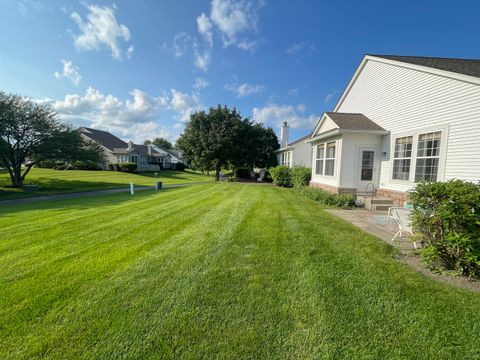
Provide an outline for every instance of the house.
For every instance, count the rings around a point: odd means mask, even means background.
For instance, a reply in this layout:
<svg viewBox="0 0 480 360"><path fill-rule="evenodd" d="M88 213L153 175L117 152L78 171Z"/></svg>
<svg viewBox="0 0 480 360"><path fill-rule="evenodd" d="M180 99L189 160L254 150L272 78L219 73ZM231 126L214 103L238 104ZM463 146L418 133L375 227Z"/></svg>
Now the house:
<svg viewBox="0 0 480 360"><path fill-rule="evenodd" d="M136 163L138 171L154 171L160 169L161 164L163 169L169 167L171 162L171 156L168 152L162 151L157 147L152 145L143 145L135 144L130 141L128 143L108 132L81 126L80 130L83 136L87 139L96 142L101 145L104 150L106 161L103 168L107 168L109 164L130 162L131 163Z"/></svg>
<svg viewBox="0 0 480 360"><path fill-rule="evenodd" d="M287 122L284 122L281 129L280 144L280 148L274 152L277 154L277 161L279 165L284 165L288 167L291 167L295 165L299 165L309 167L311 167L311 144L304 142L309 139L310 135L301 138L289 143L288 141L289 133L289 128Z"/></svg>
<svg viewBox="0 0 480 360"><path fill-rule="evenodd" d="M377 195L388 197L401 205L407 198L407 191L413 188L419 181L446 181L450 179L460 179L476 182L480 179L480 60L422 57L374 55L366 55L333 110L323 114L308 141L312 146L312 176L311 185L335 192L357 194L375 190Z"/></svg>

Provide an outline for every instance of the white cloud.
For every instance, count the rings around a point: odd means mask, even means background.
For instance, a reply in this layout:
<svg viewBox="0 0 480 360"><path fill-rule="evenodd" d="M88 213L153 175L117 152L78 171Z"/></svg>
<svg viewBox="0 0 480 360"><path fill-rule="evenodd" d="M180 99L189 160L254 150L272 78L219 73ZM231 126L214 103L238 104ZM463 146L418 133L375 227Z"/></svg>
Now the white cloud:
<svg viewBox="0 0 480 360"><path fill-rule="evenodd" d="M179 58L183 56L191 46L191 39L190 35L184 32L178 32L174 37L174 39L172 45L175 57Z"/></svg>
<svg viewBox="0 0 480 360"><path fill-rule="evenodd" d="M207 72L210 64L211 62L211 55L209 50L205 50L204 52L197 51L199 50L195 48L194 53L195 57L195 61L194 63L195 67L204 72Z"/></svg>
<svg viewBox="0 0 480 360"><path fill-rule="evenodd" d="M225 85L225 88L230 91L234 93L237 98L244 97L253 94L257 94L262 92L265 90L265 86L256 84L252 84L244 83L242 84L231 84Z"/></svg>
<svg viewBox="0 0 480 360"><path fill-rule="evenodd" d="M195 80L194 85L193 83L193 88L199 90L206 88L209 84L205 79L201 77L197 77Z"/></svg>
<svg viewBox="0 0 480 360"><path fill-rule="evenodd" d="M326 104L330 102L338 92L337 90L334 91L326 95L324 99L324 103Z"/></svg>
<svg viewBox="0 0 480 360"><path fill-rule="evenodd" d="M243 0L239 1L225 0L212 0L211 7L210 19L216 26L221 33L223 42L225 46L236 44L240 35L247 33L257 32L259 17L258 13L260 9L264 5L264 1L249 1Z"/></svg>
<svg viewBox="0 0 480 360"><path fill-rule="evenodd" d="M315 45L311 42L307 41L302 41L297 43L296 43L286 49L286 53L295 57L299 59L299 58L303 58L311 56L315 49Z"/></svg>
<svg viewBox="0 0 480 360"><path fill-rule="evenodd" d="M295 97L299 95L299 91L301 91L297 88L293 88L288 90L287 95L289 97Z"/></svg>
<svg viewBox="0 0 480 360"><path fill-rule="evenodd" d="M170 103L171 109L179 114L181 121L189 121L190 115L199 110L203 109L203 106L197 94L191 94L183 93L174 89L171 89L171 98Z"/></svg>
<svg viewBox="0 0 480 360"><path fill-rule="evenodd" d="M62 78L68 78L74 85L78 86L80 82L81 78L81 76L79 73L79 68L73 65L72 61L63 59L62 61L63 65L63 70L61 73L56 71L54 74L55 78L59 79Z"/></svg>
<svg viewBox="0 0 480 360"><path fill-rule="evenodd" d="M38 13L42 12L45 8L45 6L41 1L35 0L21 0L19 1L18 2L18 10L21 15L21 16L25 17L27 16L29 12L33 11Z"/></svg>
<svg viewBox="0 0 480 360"><path fill-rule="evenodd" d="M312 114L307 116L305 113L305 106L302 104L296 105L298 106L270 104L262 108L254 108L252 114L252 118L254 122L268 124L278 127L285 121L293 128L302 129L311 129L317 121L317 116Z"/></svg>
<svg viewBox="0 0 480 360"><path fill-rule="evenodd" d="M211 48L213 45L213 38L212 25L208 17L203 13L197 18L197 20L198 32L203 36L205 40L209 45Z"/></svg>
<svg viewBox="0 0 480 360"><path fill-rule="evenodd" d="M117 60L121 60L124 54L130 58L134 50L132 45L124 52L121 47L121 41L128 42L131 36L128 28L124 25L118 23L115 14L117 9L115 5L112 8L107 6L103 7L95 5L86 5L89 13L84 21L79 14L75 12L71 13L71 17L79 27L80 33L74 37L74 44L77 49L92 50L97 50L104 46L110 48L112 57Z"/></svg>

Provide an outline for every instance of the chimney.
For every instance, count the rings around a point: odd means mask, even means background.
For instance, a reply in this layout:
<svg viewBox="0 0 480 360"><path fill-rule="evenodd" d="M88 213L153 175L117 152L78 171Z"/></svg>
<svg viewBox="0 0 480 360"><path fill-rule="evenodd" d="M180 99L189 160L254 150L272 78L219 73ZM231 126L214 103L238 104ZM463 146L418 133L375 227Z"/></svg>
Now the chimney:
<svg viewBox="0 0 480 360"><path fill-rule="evenodd" d="M152 155L152 146L151 145L147 145L148 153L148 155Z"/></svg>
<svg viewBox="0 0 480 360"><path fill-rule="evenodd" d="M130 151L133 149L133 144L131 140L129 140L127 150Z"/></svg>
<svg viewBox="0 0 480 360"><path fill-rule="evenodd" d="M285 123L284 121L282 128L281 127L280 143L280 147L283 148L287 146L288 144L289 128L286 121Z"/></svg>

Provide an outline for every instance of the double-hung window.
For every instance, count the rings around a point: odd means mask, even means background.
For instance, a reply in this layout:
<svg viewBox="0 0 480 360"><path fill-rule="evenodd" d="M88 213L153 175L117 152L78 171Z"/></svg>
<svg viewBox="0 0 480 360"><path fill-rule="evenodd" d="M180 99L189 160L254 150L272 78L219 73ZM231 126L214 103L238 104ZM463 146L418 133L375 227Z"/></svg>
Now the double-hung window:
<svg viewBox="0 0 480 360"><path fill-rule="evenodd" d="M437 180L440 157L441 131L433 132L418 135L418 141L415 177L415 182L424 181L434 182Z"/></svg>
<svg viewBox="0 0 480 360"><path fill-rule="evenodd" d="M335 142L330 142L317 145L316 154L315 173L319 175L323 175L332 176L334 175L335 161L335 153L336 147Z"/></svg>
<svg viewBox="0 0 480 360"><path fill-rule="evenodd" d="M440 164L440 158L442 131L436 131L434 132L422 133L401 137L395 139L393 157L393 166L392 179L414 182L426 181L433 182L437 182Z"/></svg>
<svg viewBox="0 0 480 360"><path fill-rule="evenodd" d="M289 167L291 167L291 151L287 152L282 153L282 165Z"/></svg>
<svg viewBox="0 0 480 360"><path fill-rule="evenodd" d="M413 136L408 136L395 139L394 157L393 170L393 174L392 178L396 180L409 180L412 152Z"/></svg>

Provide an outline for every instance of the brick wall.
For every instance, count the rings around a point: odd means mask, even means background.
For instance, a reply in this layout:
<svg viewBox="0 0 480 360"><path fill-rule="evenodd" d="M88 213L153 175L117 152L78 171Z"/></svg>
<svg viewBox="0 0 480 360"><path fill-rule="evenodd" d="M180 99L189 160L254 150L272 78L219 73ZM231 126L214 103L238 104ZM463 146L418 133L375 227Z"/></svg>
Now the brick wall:
<svg viewBox="0 0 480 360"><path fill-rule="evenodd" d="M311 181L310 186L324 190L329 192L341 194L345 193L349 193L353 195L356 195L357 189L353 188L341 188L329 185L318 183L312 182Z"/></svg>
<svg viewBox="0 0 480 360"><path fill-rule="evenodd" d="M384 189L377 189L376 195L378 196L387 197L391 199L395 205L396 206L403 207L404 203L404 202L409 200L408 195L407 193Z"/></svg>

